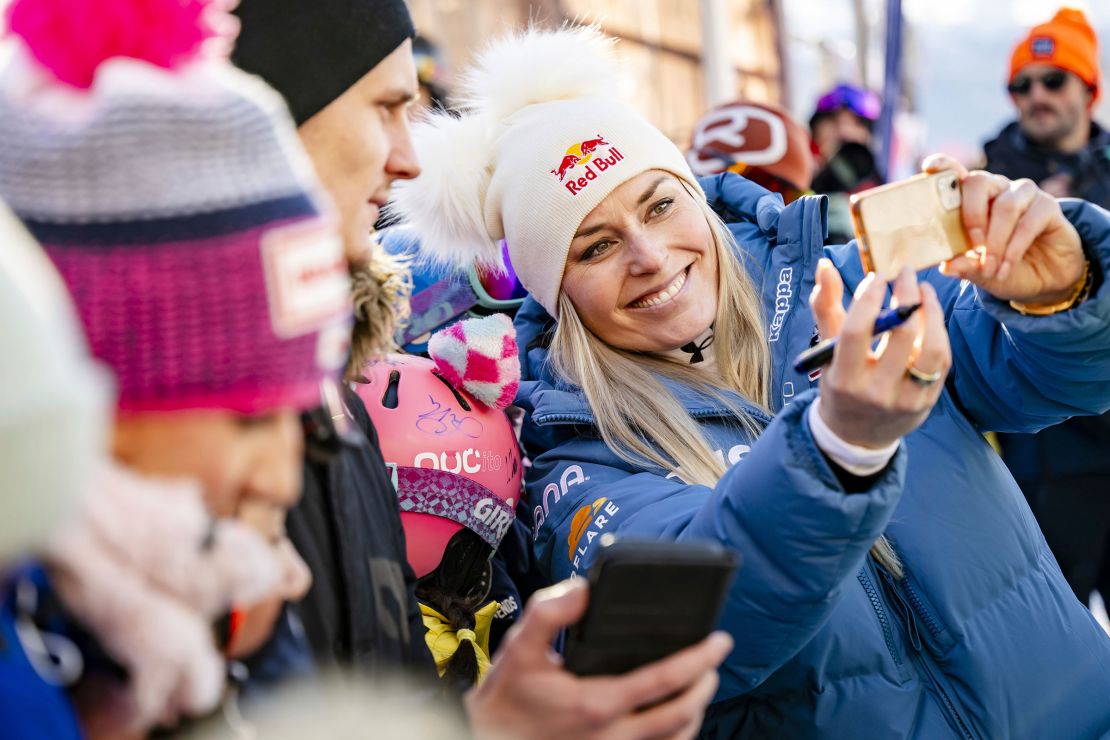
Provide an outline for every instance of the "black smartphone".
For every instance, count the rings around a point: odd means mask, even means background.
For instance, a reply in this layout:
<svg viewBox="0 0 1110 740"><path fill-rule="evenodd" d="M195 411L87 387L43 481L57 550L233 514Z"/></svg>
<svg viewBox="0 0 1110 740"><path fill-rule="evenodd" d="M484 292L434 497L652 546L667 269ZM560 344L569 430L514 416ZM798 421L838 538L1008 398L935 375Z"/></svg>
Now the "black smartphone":
<svg viewBox="0 0 1110 740"><path fill-rule="evenodd" d="M589 605L583 618L569 629L564 649L565 667L580 676L622 674L667 656L704 639L717 623L725 596L740 563L739 555L717 544L612 539L612 535L605 535L599 543L600 551L588 574L590 589Z"/></svg>

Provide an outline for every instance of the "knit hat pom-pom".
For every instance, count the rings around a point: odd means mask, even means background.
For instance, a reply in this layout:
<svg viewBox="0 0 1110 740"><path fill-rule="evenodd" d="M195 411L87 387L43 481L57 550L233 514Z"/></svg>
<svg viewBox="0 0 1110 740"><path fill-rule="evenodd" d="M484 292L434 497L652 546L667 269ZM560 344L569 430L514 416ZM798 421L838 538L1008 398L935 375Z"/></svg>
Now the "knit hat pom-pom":
<svg viewBox="0 0 1110 740"><path fill-rule="evenodd" d="M7 22L10 33L22 39L35 59L63 83L82 89L91 87L97 69L103 62L116 57L135 58L163 68L172 69L195 56L202 42L214 34L205 17L214 0L13 0L7 11Z"/></svg>
<svg viewBox="0 0 1110 740"><path fill-rule="evenodd" d="M521 369L514 328L511 320L504 314L493 314L489 316L461 321L432 335L428 345L428 351L440 374L456 388L465 391L489 408L503 409L512 403L519 387Z"/></svg>
<svg viewBox="0 0 1110 740"><path fill-rule="evenodd" d="M410 223L420 245L423 256L436 263L460 267L476 264L503 270L499 233L491 233L485 219L482 198L488 188L495 143L492 137L493 123L486 117L480 115L457 117L445 112L436 112L414 126L412 134L414 145L421 154L422 175L417 179L397 182L394 187L393 200L385 210Z"/></svg>
<svg viewBox="0 0 1110 740"><path fill-rule="evenodd" d="M556 100L613 94L617 85L618 67L613 49L613 40L607 37L595 25L547 30L534 27L496 40L480 54L476 65L464 79L463 102L474 110L483 112L497 120L502 120L528 105Z"/></svg>

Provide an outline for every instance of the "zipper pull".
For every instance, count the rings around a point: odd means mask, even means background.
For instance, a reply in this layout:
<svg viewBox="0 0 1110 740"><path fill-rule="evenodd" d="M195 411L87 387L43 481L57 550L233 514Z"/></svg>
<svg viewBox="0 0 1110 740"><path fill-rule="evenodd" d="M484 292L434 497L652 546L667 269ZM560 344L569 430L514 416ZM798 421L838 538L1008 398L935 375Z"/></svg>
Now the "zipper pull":
<svg viewBox="0 0 1110 740"><path fill-rule="evenodd" d="M880 565L876 564L877 569L881 574L885 585L885 589L895 603L907 631L910 643L918 654L922 651L922 642L915 613L903 595L898 584L890 573Z"/></svg>

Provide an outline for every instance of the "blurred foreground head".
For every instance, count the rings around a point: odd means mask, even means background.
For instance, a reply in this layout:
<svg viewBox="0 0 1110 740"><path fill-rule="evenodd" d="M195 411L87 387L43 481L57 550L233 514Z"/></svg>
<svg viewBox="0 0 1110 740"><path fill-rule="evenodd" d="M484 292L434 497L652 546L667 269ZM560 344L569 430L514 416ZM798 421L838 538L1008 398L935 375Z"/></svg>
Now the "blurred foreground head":
<svg viewBox="0 0 1110 740"><path fill-rule="evenodd" d="M78 492L105 451L112 389L107 374L90 360L71 302L60 279L37 244L7 208L0 204L0 353L5 358L0 364L0 442L0 476L4 480L5 494L0 496L0 571L15 556L40 544L53 527L73 510Z"/></svg>
<svg viewBox="0 0 1110 740"><path fill-rule="evenodd" d="M115 0L111 2L16 0L7 10L9 29L21 42L0 77L0 193L50 255L72 295L93 353L117 375L119 395L115 456L141 472L199 478L215 514L232 514L243 495L266 499L283 508L299 493L300 438L296 412L318 403L320 380L338 371L346 357L350 319L348 274L338 231L281 99L258 80L233 68L220 50L219 26L231 20L206 0Z"/></svg>
<svg viewBox="0 0 1110 740"><path fill-rule="evenodd" d="M696 176L707 176L726 171L735 172L783 196L785 202L789 203L809 191L814 172L808 132L783 109L773 104L737 101L708 111L696 122L687 159Z"/></svg>

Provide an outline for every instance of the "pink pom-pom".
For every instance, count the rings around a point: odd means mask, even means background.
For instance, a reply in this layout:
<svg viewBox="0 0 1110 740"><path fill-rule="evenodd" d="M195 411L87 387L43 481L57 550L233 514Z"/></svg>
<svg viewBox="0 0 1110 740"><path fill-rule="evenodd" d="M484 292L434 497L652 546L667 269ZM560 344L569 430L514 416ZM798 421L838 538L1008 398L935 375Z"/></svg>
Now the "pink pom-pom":
<svg viewBox="0 0 1110 740"><path fill-rule="evenodd" d="M510 319L502 314L495 314L482 318L461 321L433 335L428 344L429 354L440 372L452 385L468 393L485 406L501 410L513 402L519 384L521 371L514 328Z"/></svg>
<svg viewBox="0 0 1110 740"><path fill-rule="evenodd" d="M90 88L100 63L116 57L136 58L163 68L172 69L193 57L203 41L214 34L205 17L212 0L13 0L6 13L9 31L22 39L35 59L54 74L61 82L80 88Z"/></svg>

